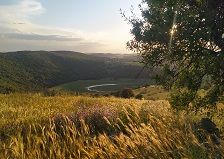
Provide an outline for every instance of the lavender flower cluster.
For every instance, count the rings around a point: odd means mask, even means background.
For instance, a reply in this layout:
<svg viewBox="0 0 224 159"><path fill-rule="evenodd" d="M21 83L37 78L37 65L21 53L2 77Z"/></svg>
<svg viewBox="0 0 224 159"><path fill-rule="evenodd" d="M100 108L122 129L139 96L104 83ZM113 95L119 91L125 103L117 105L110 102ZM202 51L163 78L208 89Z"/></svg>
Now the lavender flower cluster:
<svg viewBox="0 0 224 159"><path fill-rule="evenodd" d="M102 132L106 131L110 131L111 125L111 124L115 122L115 121L118 117L118 115L115 110L108 107L98 105L97 103L96 105L92 106L79 106L75 112L67 114L58 113L53 116L52 118L54 123L55 123L56 127L60 129L61 126L64 126L70 124L74 124L78 127L81 126L80 121L82 120L86 121L85 122L88 126L92 134L93 133ZM107 122L109 121L110 123Z"/></svg>

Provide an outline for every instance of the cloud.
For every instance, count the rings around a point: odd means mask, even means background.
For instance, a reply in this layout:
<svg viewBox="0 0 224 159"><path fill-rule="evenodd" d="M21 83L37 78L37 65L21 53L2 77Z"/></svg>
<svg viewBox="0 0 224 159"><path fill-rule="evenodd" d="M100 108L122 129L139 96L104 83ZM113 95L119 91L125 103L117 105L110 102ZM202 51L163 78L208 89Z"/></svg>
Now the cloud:
<svg viewBox="0 0 224 159"><path fill-rule="evenodd" d="M0 47L0 52L18 51L21 50L44 50L48 51L61 50L68 50L82 52L103 52L98 49L100 48L104 48L105 46L100 43L95 42L91 42L73 41L56 41L50 40L46 41L36 40L24 40L8 39L4 38L4 40L1 39L3 39L0 35L0 42L1 40Z"/></svg>
<svg viewBox="0 0 224 159"><path fill-rule="evenodd" d="M90 44L95 43L83 37L89 37L81 31L80 31L73 29L60 28L42 25L33 23L29 20L33 18L33 16L34 16L43 14L46 10L42 5L41 3L36 0L20 0L17 4L5 6L0 6L0 34L1 40L23 40L30 41L28 40L37 41L55 41L74 42L78 43L79 42Z"/></svg>
<svg viewBox="0 0 224 159"><path fill-rule="evenodd" d="M32 34L28 34L24 33L26 34L20 33L3 33L5 34L0 34L0 35L2 38L11 39L29 40L33 40L42 41L42 40L49 41L81 41L84 39L71 37L67 36L53 35L48 35Z"/></svg>
<svg viewBox="0 0 224 159"><path fill-rule="evenodd" d="M0 15L1 15L0 19L1 23L5 24L19 22L23 21L21 22L27 21L28 18L33 15L38 15L44 13L45 9L44 8L41 4L41 3L35 0L20 0L17 4L13 5L5 6L0 6Z"/></svg>
<svg viewBox="0 0 224 159"><path fill-rule="evenodd" d="M47 26L40 23L38 24L34 22L36 16L40 16L44 18L47 11L38 0L17 0L18 3L11 5L0 5L0 45L0 51L5 51L30 50L72 50L84 52L125 52L125 45L126 41L124 36L119 36L119 40L117 39L117 35L121 35L123 33L110 30L91 31L87 31L82 29L72 28L66 28L54 26ZM122 48L122 50L116 49L118 48Z"/></svg>
<svg viewBox="0 0 224 159"><path fill-rule="evenodd" d="M44 12L45 10L41 4L41 3L35 0L23 0L17 5L21 8L19 9L22 9L22 13L27 14L27 13L30 14L40 14Z"/></svg>

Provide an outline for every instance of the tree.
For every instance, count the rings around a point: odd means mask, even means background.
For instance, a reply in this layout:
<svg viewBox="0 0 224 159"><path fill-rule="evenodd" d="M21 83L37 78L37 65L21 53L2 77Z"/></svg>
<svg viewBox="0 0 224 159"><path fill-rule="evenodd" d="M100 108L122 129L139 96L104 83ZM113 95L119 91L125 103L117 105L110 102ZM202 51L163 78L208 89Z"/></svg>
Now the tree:
<svg viewBox="0 0 224 159"><path fill-rule="evenodd" d="M144 99L144 96L141 94L137 94L139 95L135 95L137 96L134 98L139 99L141 100Z"/></svg>
<svg viewBox="0 0 224 159"><path fill-rule="evenodd" d="M135 96L135 95L132 89L130 88L125 88L121 91L120 96L123 98L130 98Z"/></svg>
<svg viewBox="0 0 224 159"><path fill-rule="evenodd" d="M134 38L127 43L127 48L138 53L142 57L142 61L146 67L156 67L162 70L160 74L156 75L157 82L163 85L172 92L170 102L173 107L180 109L190 108L190 104L197 112L201 107L205 108L212 109L216 106L216 101L221 101L224 91L224 0L143 0L140 5L141 17L137 17L134 13L131 17L127 18L124 13L122 13L132 27L131 32ZM199 91L205 84L208 89L204 96L200 96Z"/></svg>

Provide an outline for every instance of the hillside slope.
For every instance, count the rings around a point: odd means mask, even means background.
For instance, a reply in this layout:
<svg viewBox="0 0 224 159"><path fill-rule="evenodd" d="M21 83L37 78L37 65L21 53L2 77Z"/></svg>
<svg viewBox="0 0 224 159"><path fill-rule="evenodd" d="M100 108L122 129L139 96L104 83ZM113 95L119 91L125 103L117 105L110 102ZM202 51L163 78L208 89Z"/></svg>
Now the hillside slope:
<svg viewBox="0 0 224 159"><path fill-rule="evenodd" d="M77 80L93 79L97 79L109 77L117 78L126 77L126 78L133 77L137 75L141 69L141 66L137 66L137 65L109 58L99 57L76 52L62 51L53 51L49 52L45 51L17 51L19 52L1 53L0 56L0 93L15 92L22 92L35 91L54 86L60 84Z"/></svg>

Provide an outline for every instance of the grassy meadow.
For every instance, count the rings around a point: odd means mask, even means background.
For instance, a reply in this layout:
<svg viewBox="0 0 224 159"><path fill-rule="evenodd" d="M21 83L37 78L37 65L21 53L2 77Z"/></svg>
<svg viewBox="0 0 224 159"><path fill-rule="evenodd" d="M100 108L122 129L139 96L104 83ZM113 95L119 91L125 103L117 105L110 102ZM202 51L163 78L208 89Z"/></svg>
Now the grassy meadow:
<svg viewBox="0 0 224 159"><path fill-rule="evenodd" d="M53 87L49 90L54 90L57 92L77 92L85 94L85 93L94 94L110 94L110 93L119 91L125 88L129 88L133 89L134 94L137 95L141 94L146 100L166 100L169 94L169 92L165 91L162 86L157 85L153 85L155 81L148 79L143 78L135 79L122 78L120 79L114 79L106 78L108 79L92 80L81 80L68 83L67 83ZM118 84L116 85L99 87L93 88L93 89L98 91L88 91L86 87L94 85L99 85L101 84Z"/></svg>
<svg viewBox="0 0 224 159"><path fill-rule="evenodd" d="M97 91L91 93L102 93L102 94L114 92L122 90L124 88L130 88L135 89L139 87L141 87L145 85L149 85L154 84L153 80L148 79L144 78L136 78L138 79L130 78L120 78L116 79L108 78L103 78L105 79L93 80L81 80L63 84L56 86L51 88L51 90L61 91L65 91L78 92L83 93L88 92L87 87L94 85L107 84L118 84L114 86L107 86L93 88L97 90Z"/></svg>
<svg viewBox="0 0 224 159"><path fill-rule="evenodd" d="M193 113L177 112L171 109L167 100L147 100L125 99L110 97L105 97L95 98L84 96L60 95L52 97L48 97L41 94L15 94L0 95L0 158L19 159L25 159L36 158L40 159L47 158L56 158L65 159L72 158L76 159L109 158L113 158L117 159L124 158L128 159L147 158L155 159L182 158L194 159L221 158L224 156L224 147L223 138L218 138L219 145L213 142L214 136L208 134L202 131L197 124L202 116L196 115ZM216 117L214 120L220 130L223 136L223 121Z"/></svg>
<svg viewBox="0 0 224 159"><path fill-rule="evenodd" d="M150 100L166 100L168 98L169 94L169 92L165 91L162 86L156 85L152 85L145 87L141 87L134 90L134 93L136 94L140 94L145 98L143 99Z"/></svg>

